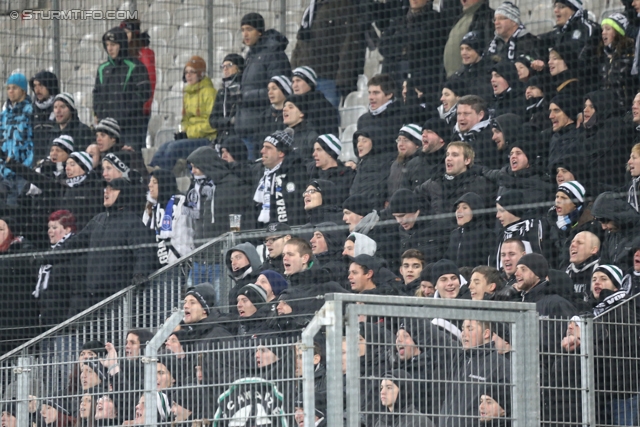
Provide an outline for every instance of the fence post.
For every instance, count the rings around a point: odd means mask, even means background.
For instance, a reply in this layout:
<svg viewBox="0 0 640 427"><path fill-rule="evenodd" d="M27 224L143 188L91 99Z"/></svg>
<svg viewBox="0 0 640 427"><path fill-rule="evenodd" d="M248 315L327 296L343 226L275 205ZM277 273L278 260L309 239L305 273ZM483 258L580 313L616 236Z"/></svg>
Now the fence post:
<svg viewBox="0 0 640 427"><path fill-rule="evenodd" d="M144 366L145 414L145 426L152 426L157 424L157 405L156 401L157 397L157 350L166 340L184 317L184 310L177 310L172 315L162 326L152 339L147 344L145 350L145 355L142 359Z"/></svg>
<svg viewBox="0 0 640 427"><path fill-rule="evenodd" d="M347 400L346 404L347 416L347 427L356 427L359 425L360 399L360 375L358 349L359 339L359 325L357 313L355 309L356 305L352 304L347 307L346 335L347 351L347 357L346 392Z"/></svg>
<svg viewBox="0 0 640 427"><path fill-rule="evenodd" d="M131 307L132 305L131 298L133 298L133 291L129 291L123 296L122 305L122 317L120 321L122 326L121 328L124 333L132 329L131 320Z"/></svg>
<svg viewBox="0 0 640 427"><path fill-rule="evenodd" d="M513 343L515 350L512 354L513 362L512 382L515 386L511 394L512 398L514 425L518 427L538 427L540 423L540 384L538 340L540 330L538 313L534 310L523 313L522 327L514 323L515 334ZM517 396L526 396L526 399L518 399Z"/></svg>
<svg viewBox="0 0 640 427"><path fill-rule="evenodd" d="M14 369L16 375L17 385L16 395L17 411L16 417L18 422L18 427L25 427L29 426L29 414L28 410L29 388L31 372L31 357L18 357L18 367Z"/></svg>
<svg viewBox="0 0 640 427"><path fill-rule="evenodd" d="M53 24L54 62L54 72L60 79L61 75L61 53L60 30L60 19L55 19L52 24ZM52 0L52 10L61 10L60 4L60 0Z"/></svg>
<svg viewBox="0 0 640 427"><path fill-rule="evenodd" d="M207 1L206 4L207 35L207 63L210 64L209 69L211 70L215 67L222 65L220 64L214 64L213 39L213 30L214 26L213 15L213 1Z"/></svg>
<svg viewBox="0 0 640 427"><path fill-rule="evenodd" d="M329 300L325 303L325 307L331 303L334 320L332 324L326 326L326 351L327 407L333 409L327 413L327 425L332 426L341 426L343 423L343 403L342 399L343 393L342 360L342 337L343 315L343 308L342 301ZM335 294L331 294L326 297L334 299Z"/></svg>
<svg viewBox="0 0 640 427"><path fill-rule="evenodd" d="M284 35L286 35L286 18L287 4L287 0L280 0L280 29L279 31Z"/></svg>
<svg viewBox="0 0 640 427"><path fill-rule="evenodd" d="M581 331L580 348L581 373L582 417L582 424L585 426L594 426L596 421L595 411L596 399L595 400L596 391L595 387L594 346L593 342L594 332L593 328L594 326L593 319L589 317L582 319L583 330Z"/></svg>

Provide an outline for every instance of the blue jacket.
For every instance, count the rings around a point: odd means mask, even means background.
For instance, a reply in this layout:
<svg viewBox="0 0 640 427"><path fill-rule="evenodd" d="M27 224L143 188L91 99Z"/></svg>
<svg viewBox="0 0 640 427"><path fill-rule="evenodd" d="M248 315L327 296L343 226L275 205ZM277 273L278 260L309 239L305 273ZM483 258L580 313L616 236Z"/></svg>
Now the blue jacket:
<svg viewBox="0 0 640 427"><path fill-rule="evenodd" d="M33 110L31 99L27 96L24 100L13 105L7 100L4 111L1 114L2 145L1 148L2 152L13 161L20 163L27 167L31 167L33 160L33 139L32 118ZM0 173L3 177L8 178L15 176L14 172L6 166L3 158L0 162Z"/></svg>

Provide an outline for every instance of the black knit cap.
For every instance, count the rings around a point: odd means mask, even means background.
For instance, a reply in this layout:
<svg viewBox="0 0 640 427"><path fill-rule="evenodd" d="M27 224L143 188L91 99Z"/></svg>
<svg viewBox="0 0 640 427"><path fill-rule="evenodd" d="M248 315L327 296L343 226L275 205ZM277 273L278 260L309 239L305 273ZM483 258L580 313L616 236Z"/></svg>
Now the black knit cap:
<svg viewBox="0 0 640 427"><path fill-rule="evenodd" d="M517 264L518 265L523 265L529 268L536 276L542 280L545 280L549 272L549 264L545 257L540 254L533 253L527 254L521 257Z"/></svg>
<svg viewBox="0 0 640 427"><path fill-rule="evenodd" d="M474 50L481 55L483 51L483 47L482 38L479 33L475 31L472 31L465 34L460 43L460 45L466 44Z"/></svg>
<svg viewBox="0 0 640 427"><path fill-rule="evenodd" d="M405 188L401 188L394 193L391 198L389 204L389 211L393 214L399 214L414 213L420 210L420 204L417 195L411 191Z"/></svg>
<svg viewBox="0 0 640 427"><path fill-rule="evenodd" d="M224 57L223 62L227 62L228 61L237 66L241 73L244 69L245 63L244 58L240 55L235 53L231 53L229 54L228 54Z"/></svg>
<svg viewBox="0 0 640 427"><path fill-rule="evenodd" d="M450 138L452 133L451 126L447 125L446 121L437 117L433 117L424 122L422 126L423 131L431 131L438 135L441 139L442 138L445 144L450 142Z"/></svg>
<svg viewBox="0 0 640 427"><path fill-rule="evenodd" d="M215 295L215 289L213 285L209 283L205 282L189 288L187 290L185 297L190 295L194 297L199 302L203 309L206 314L209 315L216 302Z"/></svg>
<svg viewBox="0 0 640 427"><path fill-rule="evenodd" d="M466 95L467 95L467 89L465 81L461 78L454 76L445 81L442 85L442 88L446 88L452 91L455 95L460 97Z"/></svg>
<svg viewBox="0 0 640 427"><path fill-rule="evenodd" d="M248 298L255 307L258 308L267 303L267 296L265 291L259 286L255 284L251 283L244 286L238 291L238 295L243 295Z"/></svg>
<svg viewBox="0 0 640 427"><path fill-rule="evenodd" d="M364 217L373 211L373 204L370 198L365 195L359 194L354 194L346 199L343 203L342 208L350 211Z"/></svg>
<svg viewBox="0 0 640 427"><path fill-rule="evenodd" d="M241 20L241 26L248 25L254 28L262 34L265 32L265 22L263 17L259 13L251 12L243 16Z"/></svg>
<svg viewBox="0 0 640 427"><path fill-rule="evenodd" d="M248 152L246 147L242 141L238 136L233 135L227 137L222 140L219 145L219 149L226 149L236 162L240 163L244 163L248 161Z"/></svg>
<svg viewBox="0 0 640 427"><path fill-rule="evenodd" d="M458 276L460 275L459 270L455 263L448 259L442 259L433 264L431 270L430 281L434 286L440 277L446 274L454 274Z"/></svg>
<svg viewBox="0 0 640 427"><path fill-rule="evenodd" d="M374 276L378 271L381 267L380 261L374 257L366 254L361 254L354 258L353 262L370 270L374 272Z"/></svg>
<svg viewBox="0 0 640 427"><path fill-rule="evenodd" d="M289 102L295 105L298 110L305 116L304 119L308 119L313 107L314 102L313 101L310 92L302 94L292 94L287 97L285 102Z"/></svg>
<svg viewBox="0 0 640 427"><path fill-rule="evenodd" d="M562 93L555 96L550 102L557 105L571 120L575 121L578 114L582 112L582 105L581 101L577 97L567 94Z"/></svg>
<svg viewBox="0 0 640 427"><path fill-rule="evenodd" d="M559 55L566 65L569 70L577 70L579 66L579 55L582 50L582 44L576 41L566 41L558 44L549 49L549 52L554 51Z"/></svg>
<svg viewBox="0 0 640 427"><path fill-rule="evenodd" d="M82 364L88 366L98 377L101 381L105 387L109 380L107 369L101 363L98 358L92 358L94 357L82 360Z"/></svg>
<svg viewBox="0 0 640 427"><path fill-rule="evenodd" d="M336 186L332 181L319 179L314 179L309 182L308 186L312 186L321 193L322 197L322 205L328 206L331 205L339 205L340 199L339 189Z"/></svg>
<svg viewBox="0 0 640 427"><path fill-rule="evenodd" d="M89 341L85 343L82 347L81 351L87 350L93 352L100 358L104 357L107 354L104 343L98 340L93 340L95 341Z"/></svg>
<svg viewBox="0 0 640 427"><path fill-rule="evenodd" d="M521 191L517 190L509 190L504 193L496 198L496 203L503 207L506 211L519 218L523 218L526 212L526 208L514 208L513 206L521 205L524 204L524 195Z"/></svg>
<svg viewBox="0 0 640 427"><path fill-rule="evenodd" d="M508 82L509 86L513 86L519 81L517 69L514 64L514 63L506 60L502 60L494 65L491 69L491 71L496 73L503 78Z"/></svg>

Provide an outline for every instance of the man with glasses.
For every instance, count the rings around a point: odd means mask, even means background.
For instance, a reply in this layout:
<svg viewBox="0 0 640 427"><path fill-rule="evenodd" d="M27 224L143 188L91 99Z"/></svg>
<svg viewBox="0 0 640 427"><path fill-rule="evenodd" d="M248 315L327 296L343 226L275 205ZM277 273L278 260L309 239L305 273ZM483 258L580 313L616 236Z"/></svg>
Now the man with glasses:
<svg viewBox="0 0 640 427"><path fill-rule="evenodd" d="M268 270L272 270L284 275L284 270L282 253L285 244L293 236L288 232L292 229L288 224L282 223L272 223L267 226L266 231L269 235L263 240L265 253L264 261L260 269L261 271Z"/></svg>

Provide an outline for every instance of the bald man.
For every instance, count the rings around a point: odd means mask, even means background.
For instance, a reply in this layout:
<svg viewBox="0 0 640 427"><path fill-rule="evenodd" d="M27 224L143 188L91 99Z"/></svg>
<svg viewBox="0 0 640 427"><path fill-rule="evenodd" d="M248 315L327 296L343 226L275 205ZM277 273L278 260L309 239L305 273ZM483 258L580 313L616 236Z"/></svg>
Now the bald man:
<svg viewBox="0 0 640 427"><path fill-rule="evenodd" d="M591 274L594 268L599 265L601 240L594 234L588 231L584 231L577 234L573 239L569 249L570 263L565 272L571 277L574 287L574 293L582 295L587 295L590 289L591 278Z"/></svg>

